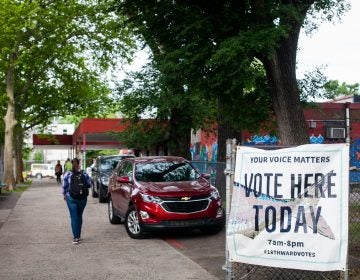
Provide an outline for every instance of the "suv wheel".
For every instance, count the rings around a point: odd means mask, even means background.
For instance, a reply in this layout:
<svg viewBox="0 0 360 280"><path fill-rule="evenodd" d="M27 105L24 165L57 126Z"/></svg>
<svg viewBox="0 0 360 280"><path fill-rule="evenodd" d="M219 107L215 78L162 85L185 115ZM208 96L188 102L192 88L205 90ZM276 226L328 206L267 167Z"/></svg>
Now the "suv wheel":
<svg viewBox="0 0 360 280"><path fill-rule="evenodd" d="M100 185L98 189L98 195L100 204L101 203L103 203L107 202L107 198L104 190L102 186Z"/></svg>
<svg viewBox="0 0 360 280"><path fill-rule="evenodd" d="M121 223L121 218L120 218L114 214L114 210L113 203L111 197L110 197L108 201L108 217L111 224L117 224Z"/></svg>
<svg viewBox="0 0 360 280"><path fill-rule="evenodd" d="M92 182L91 187L92 197L94 198L98 197L98 195L95 191L95 187L94 184L96 183Z"/></svg>
<svg viewBox="0 0 360 280"><path fill-rule="evenodd" d="M125 224L126 230L129 236L134 239L141 239L144 237L139 220L137 212L134 205L131 205L128 210L125 217Z"/></svg>

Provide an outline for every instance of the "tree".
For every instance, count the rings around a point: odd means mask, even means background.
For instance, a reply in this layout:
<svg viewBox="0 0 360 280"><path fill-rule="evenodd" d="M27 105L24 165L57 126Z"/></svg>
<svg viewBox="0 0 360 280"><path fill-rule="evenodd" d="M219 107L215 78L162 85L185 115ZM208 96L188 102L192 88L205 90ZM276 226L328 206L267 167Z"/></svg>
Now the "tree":
<svg viewBox="0 0 360 280"><path fill-rule="evenodd" d="M324 88L327 82L328 82L326 76L322 73L322 68L316 67L313 71L307 72L304 74L304 78L300 80L298 80L298 86L300 93L300 98L303 103L307 103L313 101L317 99L322 99L327 98L326 91L325 93Z"/></svg>
<svg viewBox="0 0 360 280"><path fill-rule="evenodd" d="M1 102L6 101L4 153L5 181L11 190L16 185L13 173L14 141L14 133L16 125L21 124L20 136L28 129L37 125L46 125L52 117L71 113L79 116L96 115L99 110L105 108L109 100L108 96L110 92L105 82L105 77L101 73L106 73L109 68L116 65L122 57L126 57L126 52L132 44L127 29L122 27L122 21L115 14L110 12L106 3L100 4L96 1L89 0L85 1L71 0L67 1L53 0L21 1L7 0L1 0L0 21L2 28L0 35L0 79L6 81L1 86ZM21 136L15 143L22 143Z"/></svg>
<svg viewBox="0 0 360 280"><path fill-rule="evenodd" d="M126 95L127 100L138 100L139 92L143 92L141 100L149 100L153 107L169 120L169 142L175 142L179 148L182 142L182 147L175 150L176 154L183 154L188 153L189 133L190 129L204 128L209 127L209 123L221 120L220 124L232 122L237 129L246 128L253 130L252 124L263 122L268 116L268 97L261 93L257 84L263 85L265 75L264 71L258 68L256 61L248 67L257 73L253 77L245 79L243 75L246 71L233 71L231 76L221 75L227 70L215 60L224 60L220 55L216 58L211 56L215 53L216 47L211 40L214 36L212 30L208 28L208 21L198 17L197 10L187 6L163 1L155 4L151 1L124 1L118 8L120 12L128 17L128 22L132 27L151 48L153 56L153 66L157 71L158 93L151 95L137 89ZM233 98L231 93L244 91L246 91L243 98ZM237 115L227 113L233 111L237 104L240 109ZM177 26L177 30L169 32L169 26ZM250 102L254 104L247 108L242 105ZM178 30L182 31L179 36L173 36ZM176 10L172 11L172 6L176 5ZM127 84L133 85L138 83L131 82ZM236 58L231 56L227 61ZM234 118L241 122L233 122ZM237 60L232 60L234 66ZM253 95L256 90L259 95ZM179 28L180 22L183 26ZM174 153L174 149L170 150Z"/></svg>
<svg viewBox="0 0 360 280"><path fill-rule="evenodd" d="M129 73L128 77L118 85L119 99L117 103L121 112L129 121L126 129L119 137L120 140L136 150L159 150L161 146L164 152L171 154L182 156L189 159L190 128L204 126L204 118L207 117L208 121L213 113L213 104L195 94L189 94L189 90L186 86L185 81L179 79L173 82L168 81L165 74L172 70L158 70L161 63L153 61L143 67L142 70L134 73ZM145 116L157 120L144 122L140 119Z"/></svg>
<svg viewBox="0 0 360 280"><path fill-rule="evenodd" d="M316 18L331 20L337 16L341 16L348 8L346 0L325 0L271 1L258 0L252 1L207 1L203 0L177 1L121 0L116 2L119 11L125 15L143 37L154 53L154 59L162 62L161 66L172 68L173 72L158 70L169 79L177 80L181 79L187 87L191 89L191 93L205 91L226 108L233 108L233 116L241 109L265 108L254 112L269 112L268 117L274 112L278 133L284 145L295 145L309 143L296 76L296 57L298 40L301 28L306 25L308 29L316 28ZM271 102L271 108L267 108L266 100L263 107L257 107L246 100L258 100L257 96L265 99L265 91ZM255 78L259 72L256 67L251 71L253 63L260 62L265 74L265 80L257 84ZM246 127L252 122L258 124L260 119L251 119L245 114L238 114L250 122L232 122L242 128ZM219 114L227 117L220 108ZM249 92L253 94L249 99Z"/></svg>
<svg viewBox="0 0 360 280"><path fill-rule="evenodd" d="M328 99L333 99L340 96L345 95L355 95L359 94L359 83L351 84L341 83L340 85L339 81L335 80L331 80L326 83L325 82L324 88Z"/></svg>
<svg viewBox="0 0 360 280"><path fill-rule="evenodd" d="M126 144L127 146L132 148L137 156L139 156L140 152L144 152L147 155L149 155L155 151L155 155L159 155L161 150L166 156L168 154L167 147L168 141L168 137L167 137L169 129L168 123L152 119L138 120L133 120L129 119L124 121L126 127L125 131L116 135L119 141Z"/></svg>

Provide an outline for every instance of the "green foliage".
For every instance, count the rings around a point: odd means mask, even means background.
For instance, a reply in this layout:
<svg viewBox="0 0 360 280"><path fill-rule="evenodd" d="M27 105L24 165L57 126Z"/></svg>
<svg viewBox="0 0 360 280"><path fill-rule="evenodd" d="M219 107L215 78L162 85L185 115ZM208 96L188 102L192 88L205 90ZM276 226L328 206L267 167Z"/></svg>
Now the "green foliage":
<svg viewBox="0 0 360 280"><path fill-rule="evenodd" d="M33 156L34 161L41 162L45 161L44 160L44 155L42 151L36 151L34 154L34 158Z"/></svg>
<svg viewBox="0 0 360 280"><path fill-rule="evenodd" d="M143 113L152 118L155 118L157 114L161 115L160 110L153 111L161 106L160 87L158 83L158 76L161 74L153 68L151 63L143 67L142 71L131 73L119 84L117 89L119 101L117 102L118 108L125 117L132 119L139 119Z"/></svg>
<svg viewBox="0 0 360 280"><path fill-rule="evenodd" d="M215 118L214 101L204 98L204 96L191 91L186 84L182 84L181 80L170 82L166 75L162 73L156 68L158 64L150 63L144 66L142 70L135 73L129 73L128 77L118 85L118 107L124 117L130 120L132 124L120 135L121 141L129 146L139 150L143 149L148 150L161 144L168 143L171 147L171 143L178 139L172 139L170 129L163 127L162 123L167 123L174 115L174 111L179 111L183 114L184 122L177 123L176 127L173 127L179 135L188 135L191 127L197 128L205 125ZM142 118L157 119L159 123L154 121L149 127L138 121Z"/></svg>
<svg viewBox="0 0 360 280"><path fill-rule="evenodd" d="M32 149L28 147L23 147L22 151L23 159L25 160L29 160L30 158L30 156Z"/></svg>
<svg viewBox="0 0 360 280"><path fill-rule="evenodd" d="M45 1L21 1L3 0L0 15L0 23L2 27L0 34L0 77L3 81L7 70L11 65L10 56L15 58L16 83L15 88L16 116L25 130L38 125L46 125L52 117L72 114L79 118L86 117L103 116L112 110L111 105L110 91L106 75L107 71L117 66L120 61L128 59L132 45L128 30L124 27L121 18L110 12L107 4L89 0L85 1L71 0L66 2L57 0ZM5 93L5 84L1 84L1 92Z"/></svg>
<svg viewBox="0 0 360 280"><path fill-rule="evenodd" d="M265 26L262 30L258 26L239 32L241 26L249 16L244 16L244 21L237 15L245 12L247 8L245 4L231 2L228 7L220 1L204 2L197 1L185 2L159 1L155 3L151 1L117 1L119 12L128 17L128 22L153 50L153 64L143 72L132 76L120 89L121 97L121 111L126 117L137 118L145 112L151 112L150 116L160 119L170 119L172 109L179 109L189 117L184 119L187 125L182 132L187 134L190 128L209 127L209 123L213 123L220 114L226 121L230 121L236 128L254 130L271 115L271 106L264 68L260 62L253 57L255 53L267 54L275 47L274 42L285 33L286 27L278 26L275 30ZM247 104L253 104L250 108Z"/></svg>
<svg viewBox="0 0 360 280"><path fill-rule="evenodd" d="M12 191L4 189L6 190L2 190L2 193L10 193L14 192L21 193L27 190L29 186L28 185L24 186L18 186ZM25 184L32 184L29 182L25 182Z"/></svg>
<svg viewBox="0 0 360 280"><path fill-rule="evenodd" d="M125 143L129 147L134 150L152 150L157 147L161 146L165 146L165 143L169 140L167 135L169 134L168 129L167 123L154 120L130 120L126 122L127 129L121 133L114 134L120 142Z"/></svg>
<svg viewBox="0 0 360 280"><path fill-rule="evenodd" d="M0 115L7 116L6 127L9 132L4 146L6 167L5 174L5 181L14 181L13 176L10 154L19 154L12 151L21 147L12 146L12 138L19 139L18 134L22 135L33 127L43 127L50 123L53 117L72 115L78 118L100 116L104 116L113 110L108 74L112 70L116 71L120 62L128 61L131 53L131 49L134 45L128 29L124 26L121 18L111 11L107 1L103 2L91 0L43 0L25 1L1 0L0 22L0 80L6 83L0 83ZM14 131L13 126L17 123L21 125L22 130ZM4 114L7 106L7 112L13 114Z"/></svg>
<svg viewBox="0 0 360 280"><path fill-rule="evenodd" d="M308 34L316 30L323 21L327 21L331 22L336 20L340 20L341 16L347 12L352 7L349 1L344 0L338 1L340 0L316 0L312 1L313 5L311 5L310 9L307 14L304 23L305 30Z"/></svg>
<svg viewBox="0 0 360 280"><path fill-rule="evenodd" d="M329 80L324 86L324 88L326 92L329 99L333 99L340 96L345 95L349 95L347 96L359 94L359 83L351 84L341 83L340 85L339 81L335 80Z"/></svg>
<svg viewBox="0 0 360 280"><path fill-rule="evenodd" d="M324 100L324 99L331 100L344 95L348 96L355 95L359 94L359 83L352 84L340 83L336 80L328 80L326 76L322 73L323 67L318 67L311 72L305 73L304 78L298 81L298 85L300 92L300 97L302 102L306 103L315 101L319 99Z"/></svg>
<svg viewBox="0 0 360 280"><path fill-rule="evenodd" d="M215 109L218 115L238 129L255 130L274 116L273 104L278 104L276 99L278 92L288 92L288 105L298 101L295 76L297 42L300 28L306 25L310 31L316 27L317 19L328 20L339 17L348 10L348 2L344 0L280 1L176 1L120 0L114 2L119 13L127 17L127 22L152 50L155 68L159 73L155 88L147 95L147 89L129 91L121 101L132 107L125 112L130 116L139 116L144 110L156 111L157 115L166 116L166 111L161 108L175 108L191 113L183 121L190 123L192 127L202 126L202 120L213 119ZM314 75L299 83L303 100L309 97L315 98L324 93L316 91L324 85L324 81L319 73L313 73ZM305 132L304 124L296 119L286 128L287 123L283 123L283 129ZM206 100L205 110L196 110L201 106L194 106L193 100L199 102ZM301 106L294 106L280 111L286 114ZM280 81L275 81L275 77L281 77ZM297 142L295 137L290 142ZM299 109L295 115L301 114ZM304 136L300 139L308 139Z"/></svg>
<svg viewBox="0 0 360 280"><path fill-rule="evenodd" d="M322 67L318 67L313 70L314 71L308 72L306 72L303 79L296 81L298 82L298 86L300 93L300 97L301 101L305 103L313 101L317 99L326 99L327 97L325 90L324 92L324 87L327 82L327 78L325 76L322 71Z"/></svg>

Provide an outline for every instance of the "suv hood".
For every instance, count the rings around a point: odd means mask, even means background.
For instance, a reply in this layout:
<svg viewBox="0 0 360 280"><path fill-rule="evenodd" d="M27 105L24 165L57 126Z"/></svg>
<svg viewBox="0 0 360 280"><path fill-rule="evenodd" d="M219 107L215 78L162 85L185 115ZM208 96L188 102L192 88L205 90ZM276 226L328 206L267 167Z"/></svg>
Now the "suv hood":
<svg viewBox="0 0 360 280"><path fill-rule="evenodd" d="M199 180L195 181L171 182L139 182L140 187L144 193L147 193L153 195L192 195L207 194L211 191L213 187L209 183L204 180Z"/></svg>

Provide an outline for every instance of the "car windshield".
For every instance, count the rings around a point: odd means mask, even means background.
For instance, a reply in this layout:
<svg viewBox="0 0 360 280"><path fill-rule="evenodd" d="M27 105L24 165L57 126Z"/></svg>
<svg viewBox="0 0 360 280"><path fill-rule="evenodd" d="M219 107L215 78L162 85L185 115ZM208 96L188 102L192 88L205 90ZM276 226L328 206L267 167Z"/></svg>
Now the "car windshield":
<svg viewBox="0 0 360 280"><path fill-rule="evenodd" d="M136 164L135 173L135 178L137 181L150 182L163 182L186 181L193 181L198 179L200 175L196 171L190 164L186 162L170 161L164 162L158 162L138 163Z"/></svg>
<svg viewBox="0 0 360 280"><path fill-rule="evenodd" d="M117 164L122 158L120 157L114 157L112 158L102 159L100 163L100 169L103 171L111 171L115 168Z"/></svg>

